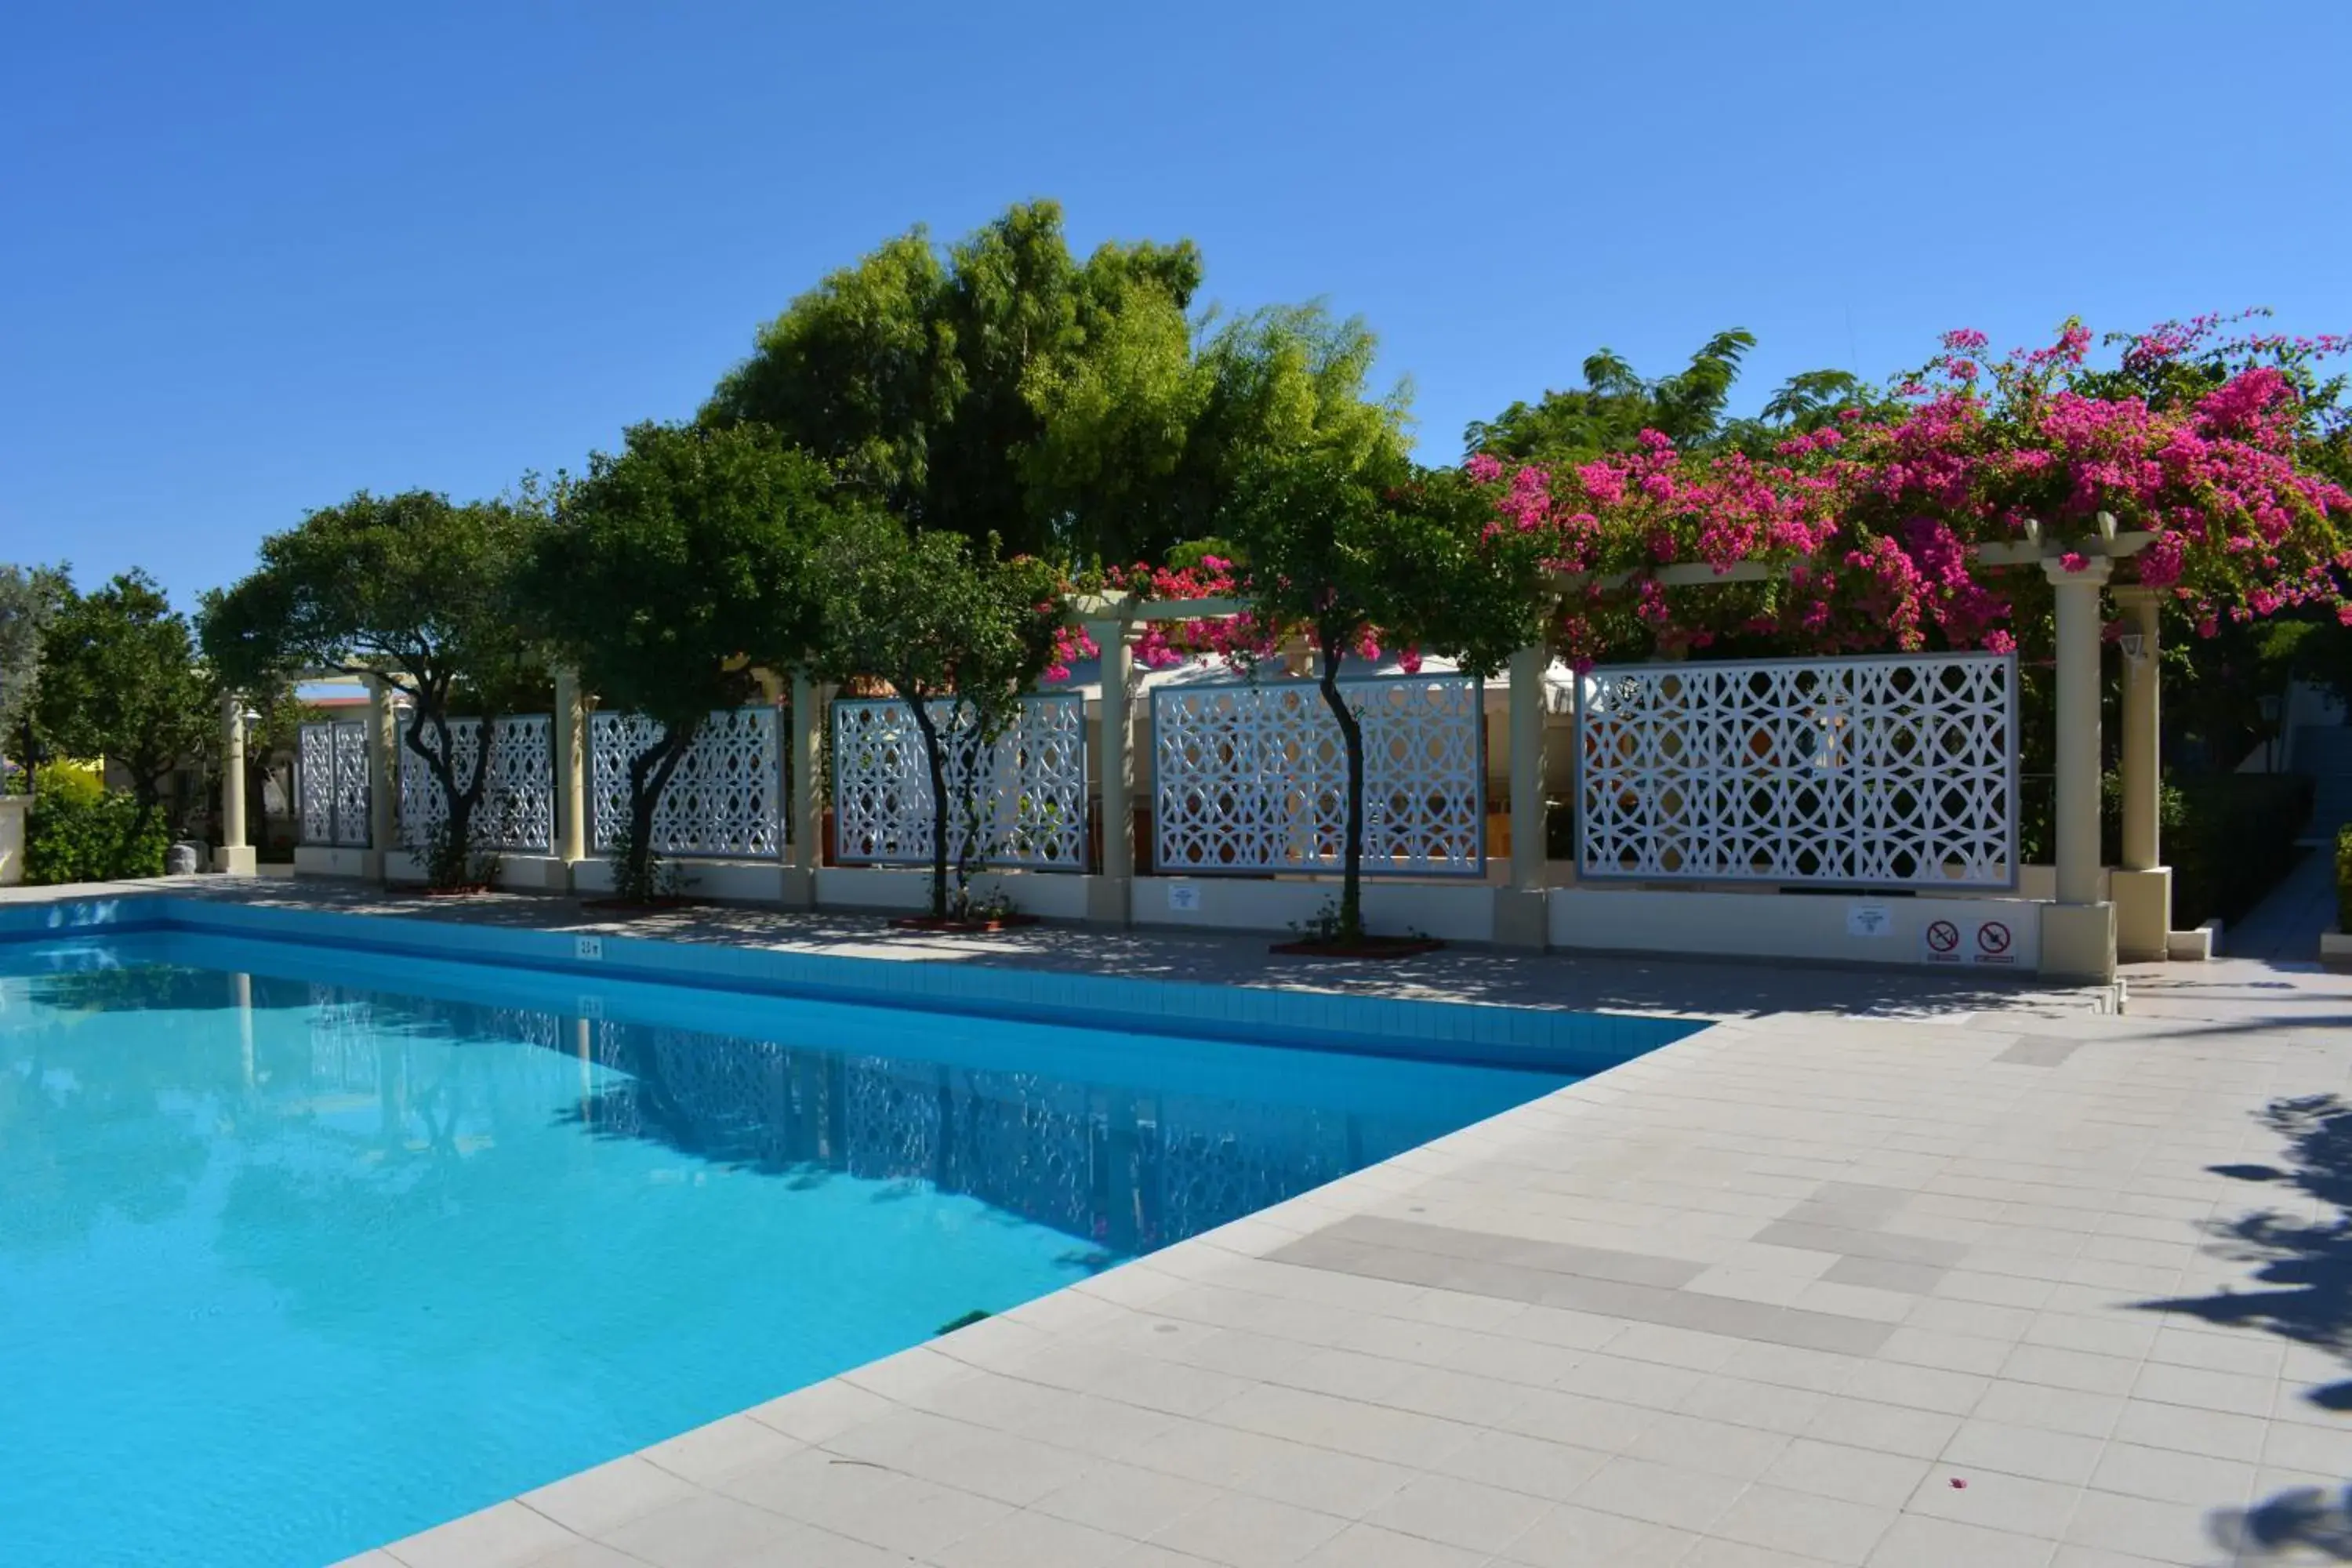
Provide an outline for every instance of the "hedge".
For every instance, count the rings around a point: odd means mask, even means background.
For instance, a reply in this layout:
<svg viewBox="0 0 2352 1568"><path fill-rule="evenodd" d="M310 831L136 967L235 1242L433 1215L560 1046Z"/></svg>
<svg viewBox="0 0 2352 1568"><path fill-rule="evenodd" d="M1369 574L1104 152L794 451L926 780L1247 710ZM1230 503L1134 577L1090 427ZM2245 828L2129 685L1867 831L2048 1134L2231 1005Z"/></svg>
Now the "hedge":
<svg viewBox="0 0 2352 1568"><path fill-rule="evenodd" d="M165 815L159 806L142 808L131 795L108 793L85 775L46 768L37 776L34 802L26 819L25 852L26 881L51 885L163 875L170 840Z"/></svg>
<svg viewBox="0 0 2352 1568"><path fill-rule="evenodd" d="M2352 934L2352 824L2347 824L2339 829L2336 844L2335 875L2338 906L2337 931Z"/></svg>

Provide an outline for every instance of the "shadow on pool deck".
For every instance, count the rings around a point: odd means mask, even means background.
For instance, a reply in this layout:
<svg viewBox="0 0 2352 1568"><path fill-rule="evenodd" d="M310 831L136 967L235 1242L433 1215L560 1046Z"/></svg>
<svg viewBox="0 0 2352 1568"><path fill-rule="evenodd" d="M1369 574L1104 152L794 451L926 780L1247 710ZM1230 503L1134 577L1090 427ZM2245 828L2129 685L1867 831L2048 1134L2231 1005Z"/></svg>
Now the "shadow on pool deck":
<svg viewBox="0 0 2352 1568"><path fill-rule="evenodd" d="M488 924L521 929L615 932L660 940L772 947L851 957L976 964L1111 976L1538 1007L1736 1017L1782 1012L1833 1011L1843 1016L1912 1018L1983 1009L2081 1015L2093 1006L2091 991L1966 971L1729 961L1634 954L1538 952L1465 945L1402 963L1322 960L1274 955L1271 934L1046 924L977 938L896 930L885 915L790 911L710 903L623 920L559 895L507 893L435 900L347 882L190 878L121 888L276 907Z"/></svg>
<svg viewBox="0 0 2352 1568"><path fill-rule="evenodd" d="M2203 1297L2148 1301L2146 1310L2189 1315L2216 1325L2263 1331L2352 1363L2352 1104L2333 1094L2274 1101L2261 1113L2263 1121L2285 1142L2292 1169L2252 1163L2208 1167L2213 1173L2300 1193L2306 1219L2269 1205L2208 1226L2226 1256L2248 1263L2255 1289L2227 1289ZM2352 1483L2331 1488L2291 1486L2243 1507L2216 1507L2208 1521L2214 1538L2240 1564L2312 1560L2313 1553L2352 1562ZM2325 1412L2352 1411L2352 1379L2337 1379L2302 1389L2301 1399Z"/></svg>

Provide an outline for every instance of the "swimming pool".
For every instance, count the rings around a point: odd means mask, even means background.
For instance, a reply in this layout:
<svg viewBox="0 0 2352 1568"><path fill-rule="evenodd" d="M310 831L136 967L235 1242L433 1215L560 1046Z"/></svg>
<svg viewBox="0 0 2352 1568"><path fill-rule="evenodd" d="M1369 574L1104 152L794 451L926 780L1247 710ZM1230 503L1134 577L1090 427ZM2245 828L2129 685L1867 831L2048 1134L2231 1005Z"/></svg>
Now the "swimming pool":
<svg viewBox="0 0 2352 1568"><path fill-rule="evenodd" d="M0 943L0 1563L315 1565L411 1532L919 1342L971 1311L997 1311L1343 1174L1572 1080L1560 1067L1465 1065L621 979L554 965L495 968L355 946L319 948L157 921L99 933Z"/></svg>

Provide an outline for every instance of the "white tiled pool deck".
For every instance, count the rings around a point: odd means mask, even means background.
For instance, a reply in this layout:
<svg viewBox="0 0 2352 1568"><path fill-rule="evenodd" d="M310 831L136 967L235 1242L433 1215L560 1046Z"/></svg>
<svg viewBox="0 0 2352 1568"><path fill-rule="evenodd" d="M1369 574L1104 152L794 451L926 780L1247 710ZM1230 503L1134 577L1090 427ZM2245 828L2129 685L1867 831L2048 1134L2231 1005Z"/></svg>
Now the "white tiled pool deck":
<svg viewBox="0 0 2352 1568"><path fill-rule="evenodd" d="M2125 1016L2095 1014L2085 995L1990 990L1948 978L1453 953L1397 972L1267 970L1260 942L1059 934L986 958L1262 983L1356 985L1558 1005L1675 1006L1723 1020L1646 1057L1286 1204L929 1343L354 1560L366 1568L726 1568L730 1565L1118 1568L2118 1568L2352 1561L2352 976L2234 962L2137 972ZM899 942L872 925L719 912L674 935L941 958L976 955ZM519 900L450 915L571 926L576 910Z"/></svg>

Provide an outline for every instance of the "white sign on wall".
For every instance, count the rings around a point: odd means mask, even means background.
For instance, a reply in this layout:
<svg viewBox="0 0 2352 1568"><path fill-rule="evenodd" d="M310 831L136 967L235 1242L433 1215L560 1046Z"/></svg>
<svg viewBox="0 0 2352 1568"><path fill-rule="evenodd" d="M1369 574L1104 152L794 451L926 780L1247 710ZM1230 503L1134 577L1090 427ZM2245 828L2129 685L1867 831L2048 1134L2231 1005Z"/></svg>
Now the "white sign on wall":
<svg viewBox="0 0 2352 1568"><path fill-rule="evenodd" d="M1885 904L1849 904L1846 914L1846 931L1849 937L1881 938L1889 935L1892 928L1891 912Z"/></svg>
<svg viewBox="0 0 2352 1568"><path fill-rule="evenodd" d="M1187 881L1171 881L1167 887L1168 907L1173 912L1197 912L1200 908L1200 889L1197 884Z"/></svg>

